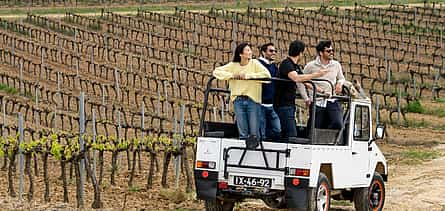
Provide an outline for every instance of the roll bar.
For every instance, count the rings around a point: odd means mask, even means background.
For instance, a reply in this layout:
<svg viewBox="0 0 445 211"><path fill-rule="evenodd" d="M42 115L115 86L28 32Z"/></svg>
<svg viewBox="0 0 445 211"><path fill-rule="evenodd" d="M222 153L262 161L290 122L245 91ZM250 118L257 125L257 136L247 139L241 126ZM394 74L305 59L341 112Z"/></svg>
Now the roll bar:
<svg viewBox="0 0 445 211"><path fill-rule="evenodd" d="M200 124L198 133L198 137L203 135L203 126L205 121L205 117L207 110L208 101L209 93L212 92L230 93L229 89L217 88L212 88L212 81L216 79L213 75L208 80L204 94L204 100L203 107L200 119ZM347 96L334 96L334 85L330 81L323 79L313 79L309 81L304 81L301 83L310 83L313 88L312 102L316 102L316 85L313 81L322 82L327 82L331 87L332 93L330 95L337 99L348 100L350 101L350 97L348 97L350 93L348 89L344 87L347 91ZM277 78L274 77L270 78L249 79L247 80L270 81L278 81L282 82L295 83L295 82L287 79ZM315 103L312 103L311 124L311 131L313 131L315 127ZM315 133L311 133L311 141L313 138Z"/></svg>

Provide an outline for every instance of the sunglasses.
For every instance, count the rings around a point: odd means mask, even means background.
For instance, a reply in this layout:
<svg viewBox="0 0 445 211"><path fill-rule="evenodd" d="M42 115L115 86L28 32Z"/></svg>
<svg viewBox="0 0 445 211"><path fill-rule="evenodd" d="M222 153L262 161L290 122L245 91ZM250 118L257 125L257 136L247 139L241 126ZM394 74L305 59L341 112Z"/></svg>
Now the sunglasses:
<svg viewBox="0 0 445 211"><path fill-rule="evenodd" d="M268 50L268 52L273 53L277 53L277 50Z"/></svg>
<svg viewBox="0 0 445 211"><path fill-rule="evenodd" d="M323 50L328 53L335 52L333 49L326 49L328 50Z"/></svg>

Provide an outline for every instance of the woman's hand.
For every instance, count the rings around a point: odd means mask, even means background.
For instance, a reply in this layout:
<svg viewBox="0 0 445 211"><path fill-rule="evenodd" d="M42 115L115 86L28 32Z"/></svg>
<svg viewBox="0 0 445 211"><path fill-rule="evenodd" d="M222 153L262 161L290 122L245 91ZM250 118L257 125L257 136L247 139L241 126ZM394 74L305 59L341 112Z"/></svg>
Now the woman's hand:
<svg viewBox="0 0 445 211"><path fill-rule="evenodd" d="M235 73L232 78L238 80L244 80L245 78L245 74L243 73Z"/></svg>

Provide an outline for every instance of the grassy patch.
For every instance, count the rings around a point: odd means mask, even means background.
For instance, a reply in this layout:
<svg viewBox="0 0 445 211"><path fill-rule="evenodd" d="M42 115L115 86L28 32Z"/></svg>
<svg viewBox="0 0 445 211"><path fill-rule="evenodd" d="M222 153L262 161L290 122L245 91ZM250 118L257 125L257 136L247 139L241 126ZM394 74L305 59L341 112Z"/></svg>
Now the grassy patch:
<svg viewBox="0 0 445 211"><path fill-rule="evenodd" d="M102 28L100 24L94 23L90 23L92 24L88 24L87 27L89 29L96 31L100 31Z"/></svg>
<svg viewBox="0 0 445 211"><path fill-rule="evenodd" d="M401 98L409 96L409 93L408 93L404 91L400 90L400 97L403 97ZM392 92L392 96L396 96L396 98L399 94L399 92L395 87L394 90ZM391 80L394 81L396 80Z"/></svg>
<svg viewBox="0 0 445 211"><path fill-rule="evenodd" d="M75 13L100 13L102 7L106 7L113 12L134 12L139 8L155 11L174 11L175 5L169 5L148 3L141 6L137 5L129 6L118 6L100 5L76 7L66 7L68 8L60 7L16 7L0 8L0 16L5 15L24 15L29 12L36 14L63 14L68 11ZM292 2L276 0L250 1L252 0L240 0L233 2L221 2L193 3L181 5L184 9L191 10L207 10L213 7L228 9L245 9L250 5L255 7L274 8L282 8L286 6L293 7L318 7L324 3L326 6L354 6L357 1L353 0L343 0L323 1L322 0L316 1L302 1ZM365 5L388 5L390 2L386 0L362 0L357 3ZM425 0L405 0L402 4L417 3L423 3ZM445 0L436 0L436 3L445 2Z"/></svg>
<svg viewBox="0 0 445 211"><path fill-rule="evenodd" d="M355 4L357 2L358 4L367 5L387 5L392 2L395 3L401 4L418 3L423 3L426 1L424 0L411 0L397 1L379 0L363 0L359 1L355 0L333 0L331 4L335 6L351 6ZM439 1L434 1L437 2L444 2L441 0Z"/></svg>
<svg viewBox="0 0 445 211"><path fill-rule="evenodd" d="M430 122L424 121L426 120L422 118L419 122L419 120L411 119L407 119L405 123L407 127L420 128L425 128L430 126L431 124Z"/></svg>
<svg viewBox="0 0 445 211"><path fill-rule="evenodd" d="M6 22L2 22L4 23L0 26L3 28L7 30L9 30L16 33L27 36L29 35L27 30L21 28L16 25L10 24Z"/></svg>
<svg viewBox="0 0 445 211"><path fill-rule="evenodd" d="M410 103L406 105L405 110L408 112L414 113L425 114L431 115L439 117L445 117L445 109L443 108L437 108L433 109L429 108L426 108L422 105L420 101L416 100L417 101L410 102Z"/></svg>
<svg viewBox="0 0 445 211"><path fill-rule="evenodd" d="M337 6L350 5L354 3L356 1L348 0L333 0L332 3L332 4Z"/></svg>
<svg viewBox="0 0 445 211"><path fill-rule="evenodd" d="M419 164L423 162L435 159L444 155L440 152L435 150L429 150L413 149L409 149L401 154L402 161L407 164Z"/></svg>
<svg viewBox="0 0 445 211"><path fill-rule="evenodd" d="M327 9L323 9L319 12L325 16L330 16L337 17L337 15L338 15L336 11Z"/></svg>
<svg viewBox="0 0 445 211"><path fill-rule="evenodd" d="M59 33L61 33L67 36L74 36L75 32L74 33L74 29L70 28L66 28L66 29L60 27L60 25L55 25L48 23L50 22L44 23L28 17L28 18L25 19L25 21L36 26L46 29L50 29Z"/></svg>
<svg viewBox="0 0 445 211"><path fill-rule="evenodd" d="M139 187L135 186L132 186L128 188L128 192L133 193L139 192L141 189Z"/></svg>
<svg viewBox="0 0 445 211"><path fill-rule="evenodd" d="M379 18L375 16L370 15L369 17L363 19L365 22L370 23L379 23Z"/></svg>
<svg viewBox="0 0 445 211"><path fill-rule="evenodd" d="M445 117L445 109L443 108L439 108L435 109L428 109L426 113L432 115L439 117Z"/></svg>
<svg viewBox="0 0 445 211"><path fill-rule="evenodd" d="M416 101L411 102L408 104L407 104L405 108L407 112L416 113L425 113L426 110L425 109L422 105L420 101L416 100Z"/></svg>
<svg viewBox="0 0 445 211"><path fill-rule="evenodd" d="M408 77L404 76L406 77L401 77L397 80L401 83L404 84L408 84L412 83L412 79L409 77Z"/></svg>
<svg viewBox="0 0 445 211"><path fill-rule="evenodd" d="M335 206L353 206L353 203L349 201L345 200L331 200L331 204Z"/></svg>
<svg viewBox="0 0 445 211"><path fill-rule="evenodd" d="M8 86L7 84L0 83L0 90L7 92L9 94L16 94L18 92L16 88Z"/></svg>
<svg viewBox="0 0 445 211"><path fill-rule="evenodd" d="M445 103L445 98L436 98L434 101L434 102L439 103Z"/></svg>
<svg viewBox="0 0 445 211"><path fill-rule="evenodd" d="M391 30L390 32L394 34L400 34L402 33L406 35L431 35L431 34L436 36L445 35L445 31L443 31L440 27L436 26L428 26L417 25L413 22L408 22L410 23L397 25L397 28ZM384 25L388 25L390 22L386 20L381 23Z"/></svg>
<svg viewBox="0 0 445 211"><path fill-rule="evenodd" d="M86 25L87 28L92 30L97 31L101 30L101 28L102 28L100 24L96 23L90 23ZM62 18L62 21L65 22L73 24L83 25L82 24L81 22L76 22L71 18L66 16Z"/></svg>
<svg viewBox="0 0 445 211"><path fill-rule="evenodd" d="M434 130L444 130L445 132L445 125L441 125L433 127Z"/></svg>

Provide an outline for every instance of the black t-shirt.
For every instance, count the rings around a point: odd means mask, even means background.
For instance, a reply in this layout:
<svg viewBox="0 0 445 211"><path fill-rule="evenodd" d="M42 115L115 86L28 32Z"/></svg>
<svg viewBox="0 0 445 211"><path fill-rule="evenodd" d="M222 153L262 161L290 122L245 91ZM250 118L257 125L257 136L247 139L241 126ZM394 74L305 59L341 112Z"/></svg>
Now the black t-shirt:
<svg viewBox="0 0 445 211"><path fill-rule="evenodd" d="M295 82L280 82L280 81L276 83L276 92L275 105L280 106L286 106L295 105L295 101L296 91L297 90ZM279 67L279 70L278 77L284 79L290 80L291 79L287 76L290 72L295 71L299 74L302 74L301 67L297 64L296 64L288 57L282 61Z"/></svg>

